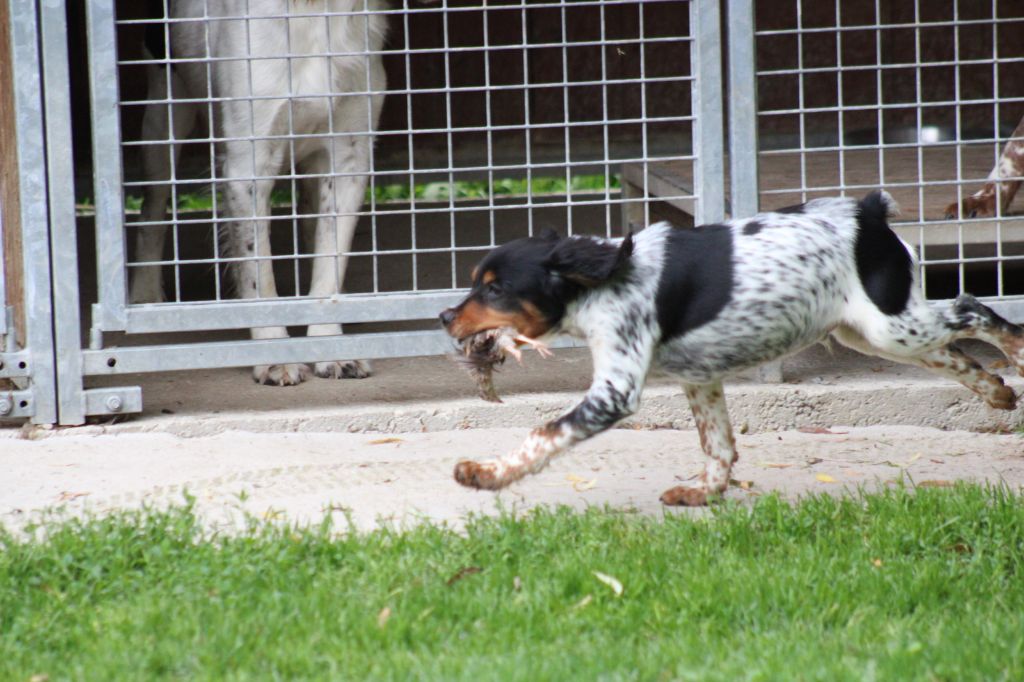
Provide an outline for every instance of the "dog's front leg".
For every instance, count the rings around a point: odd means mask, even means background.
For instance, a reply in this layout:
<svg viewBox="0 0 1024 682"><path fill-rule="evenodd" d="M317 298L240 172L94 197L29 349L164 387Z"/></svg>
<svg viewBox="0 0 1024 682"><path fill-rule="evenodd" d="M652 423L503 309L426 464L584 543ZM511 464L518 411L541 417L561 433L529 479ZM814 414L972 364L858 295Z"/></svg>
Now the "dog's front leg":
<svg viewBox="0 0 1024 682"><path fill-rule="evenodd" d="M454 473L456 481L465 486L480 489L500 489L530 473L537 473L554 457L560 454L573 444L586 439L610 428L636 411L649 365L649 353L642 350L634 357L617 356L604 363L598 349L591 343L595 356L595 373L591 386L583 400L565 415L534 430L520 447L506 456L480 462L465 460L456 465Z"/></svg>
<svg viewBox="0 0 1024 682"><path fill-rule="evenodd" d="M661 501L667 505L700 506L707 504L708 497L725 491L729 483L731 467L737 458L735 444L721 382L717 381L706 385L684 384L683 388L689 401L699 435L702 449L707 458L705 470L695 482L673 488L662 494Z"/></svg>

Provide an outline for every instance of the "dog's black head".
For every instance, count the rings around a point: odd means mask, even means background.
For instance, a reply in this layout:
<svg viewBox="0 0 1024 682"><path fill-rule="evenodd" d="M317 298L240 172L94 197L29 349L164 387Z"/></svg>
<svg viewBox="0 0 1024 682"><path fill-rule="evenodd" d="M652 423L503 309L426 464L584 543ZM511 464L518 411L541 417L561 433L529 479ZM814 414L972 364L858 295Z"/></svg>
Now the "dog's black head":
<svg viewBox="0 0 1024 682"><path fill-rule="evenodd" d="M459 305L445 310L440 315L441 322L451 336L461 339L485 330L508 326L531 338L543 336L558 325L565 313L567 306L583 291L603 284L622 273L627 268L633 245L631 234L619 245L584 237L561 238L553 231L548 231L543 236L518 239L490 252L474 270L472 288L468 295Z"/></svg>

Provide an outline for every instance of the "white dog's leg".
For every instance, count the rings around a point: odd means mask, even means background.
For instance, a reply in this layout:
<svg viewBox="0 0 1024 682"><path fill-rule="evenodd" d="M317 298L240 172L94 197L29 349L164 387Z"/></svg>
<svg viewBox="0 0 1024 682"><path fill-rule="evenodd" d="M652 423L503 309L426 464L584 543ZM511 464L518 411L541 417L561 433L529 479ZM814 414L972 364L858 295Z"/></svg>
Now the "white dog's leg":
<svg viewBox="0 0 1024 682"><path fill-rule="evenodd" d="M236 179L225 182L223 187L227 209L233 220L226 225L227 251L233 258L241 258L232 268L239 297L243 299L277 299L272 260L267 259L271 254L269 215L272 180L254 180L253 160L261 177L271 175L280 167L285 149L282 144L257 143L254 151L247 143L233 143L236 147L227 151L225 166L225 176ZM273 385L295 385L307 378L309 369L304 363L254 367L253 374L255 382ZM287 330L283 325L251 328L251 335L254 340L288 338Z"/></svg>
<svg viewBox="0 0 1024 682"><path fill-rule="evenodd" d="M309 297L329 297L341 292L358 216L353 214L361 207L367 182L366 175L328 176L321 180L318 187L319 197L318 216L312 250L317 255L313 260ZM316 376L330 378L363 378L370 375L369 363L356 360L320 362L315 365ZM351 173L365 168L368 144L356 144L344 154L339 153L336 157L338 173ZM308 336L328 336L342 334L341 324L319 324L309 326ZM348 146L340 143L338 147Z"/></svg>
<svg viewBox="0 0 1024 682"><path fill-rule="evenodd" d="M309 296L314 297L329 297L341 292L347 267L348 257L359 216L356 215L363 202L368 181L365 173L370 170L373 138L372 130L376 128L383 96L378 95L371 98L369 112L366 97L341 98L334 117L336 129L358 134L342 134L332 139L332 154L320 155L311 161L316 173L327 174L319 183L319 214L313 248L315 255ZM328 378L363 378L371 375L369 362L361 360L341 360L316 363L314 370L317 376ZM328 336L342 334L341 324L319 324L309 326L308 336ZM375 90L383 90L384 78L380 63L373 63Z"/></svg>
<svg viewBox="0 0 1024 682"><path fill-rule="evenodd" d="M187 138L195 125L197 109L191 104L160 105L150 104L145 108L142 125L142 140L160 143L141 147L143 179L147 182L144 188L140 221L144 223L159 223L165 219L168 202L172 194L170 181L177 178L177 173L172 173L180 157L181 145L167 142ZM166 300L162 284L162 266L131 267L129 298L132 303L162 302ZM168 229L167 225L145 225L130 228L135 232L135 247L134 262L141 263L162 261ZM165 67L151 66L148 70L148 100L167 100L167 71ZM179 75L172 70L172 90L177 96L185 90ZM169 119L173 119L173 136L168 134L172 128Z"/></svg>

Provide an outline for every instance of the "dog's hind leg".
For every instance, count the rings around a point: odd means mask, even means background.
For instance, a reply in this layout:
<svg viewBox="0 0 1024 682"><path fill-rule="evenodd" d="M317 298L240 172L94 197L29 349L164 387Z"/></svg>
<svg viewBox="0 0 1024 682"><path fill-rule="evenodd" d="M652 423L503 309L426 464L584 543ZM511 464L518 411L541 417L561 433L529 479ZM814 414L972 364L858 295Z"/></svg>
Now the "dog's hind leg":
<svg viewBox="0 0 1024 682"><path fill-rule="evenodd" d="M1024 327L1008 321L967 293L957 298L949 307L945 314L949 326L954 327L958 332L957 338L972 338L980 340L999 348L1020 376L1024 376Z"/></svg>
<svg viewBox="0 0 1024 682"><path fill-rule="evenodd" d="M671 488L662 494L661 501L667 505L700 506L707 504L709 496L724 492L728 487L731 467L738 457L721 381L705 385L684 384L683 388L689 401L699 435L702 449L707 459L705 469L696 482Z"/></svg>
<svg viewBox="0 0 1024 682"><path fill-rule="evenodd" d="M172 105L152 104L146 105L142 125L142 140L154 143L141 146L142 173L145 182L140 220L142 224L129 227L135 234L135 263L161 262L169 227L164 223L168 202L172 194L172 183L178 176L176 169L181 149L180 141L188 137L197 121L196 105L177 103ZM131 267L129 298L132 303L162 302L166 300L162 284L162 267L157 266ZM151 66L148 70L148 98L153 102L167 99L167 67ZM185 89L180 76L171 70L172 91L177 95Z"/></svg>
<svg viewBox="0 0 1024 682"><path fill-rule="evenodd" d="M933 347L916 348L890 347L884 350L871 343L859 332L848 326L842 326L833 331L832 335L838 342L857 351L896 362L918 366L958 382L979 396L993 408L1011 410L1016 406L1016 397L1013 390L1005 384L1002 378L987 371L975 360L949 344L957 338L966 338L967 334L948 333Z"/></svg>

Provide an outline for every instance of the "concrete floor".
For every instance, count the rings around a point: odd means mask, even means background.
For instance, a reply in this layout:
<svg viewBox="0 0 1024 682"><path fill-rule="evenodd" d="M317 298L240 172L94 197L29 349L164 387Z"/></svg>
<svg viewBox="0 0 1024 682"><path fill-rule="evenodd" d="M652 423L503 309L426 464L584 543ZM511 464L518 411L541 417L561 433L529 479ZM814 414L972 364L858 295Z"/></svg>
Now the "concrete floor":
<svg viewBox="0 0 1024 682"><path fill-rule="evenodd" d="M514 448L531 428L571 408L587 386L591 363L584 349L563 349L548 361L531 354L522 368L510 364L496 379L504 404L481 402L469 377L443 357L380 361L372 378L361 380L313 380L293 388L255 386L247 368L114 378L107 383L142 385L146 412L122 421L107 420L76 428L0 427L0 523L16 529L50 514L80 515L148 505L181 504L186 491L196 499L198 514L215 529L243 528L246 517L303 523L331 515L343 526L349 518L359 529L429 520L459 525L466 514L528 508L539 504L608 505L654 514L666 513L658 502L659 493L700 471L702 457L687 405L674 381L655 378L648 385L640 412L616 429L578 446L546 470L497 495L461 489L451 478L452 465L460 459L495 457ZM990 409L964 388L924 372L847 352L817 347L787 361L784 384L761 384L741 376L726 389L741 458L732 475L739 483L727 496L746 501L773 490L787 496L879 486L899 480L944 485L958 479L1001 481L1015 488L1024 486L1024 436L1014 432L1024 421L1024 407L1010 413ZM968 349L987 365L996 358L989 350L973 346ZM999 370L1020 393L1024 381Z"/></svg>
<svg viewBox="0 0 1024 682"><path fill-rule="evenodd" d="M472 380L445 356L374 361L374 376L361 380L330 380L314 378L296 387L256 386L247 368L93 378L90 386L139 385L143 389L144 413L99 428L119 432L164 431L180 435L206 435L230 429L257 431L407 432L479 427L530 427L562 412L577 402L589 383L591 365L587 349L561 349L548 361L528 352L522 367L507 362L494 383L506 402L496 405L479 400ZM1022 419L1019 412L1005 413L990 409L963 387L920 369L867 357L837 346L817 346L785 361L784 384L759 384L749 372L726 384L726 389L734 424L751 432L808 426L898 424L972 430L1012 430ZM641 411L627 423L648 427L692 428L689 409L675 380L654 376L648 383ZM966 348L986 365L999 357L990 347L973 343ZM1005 369L999 371L1010 381L1021 382Z"/></svg>

